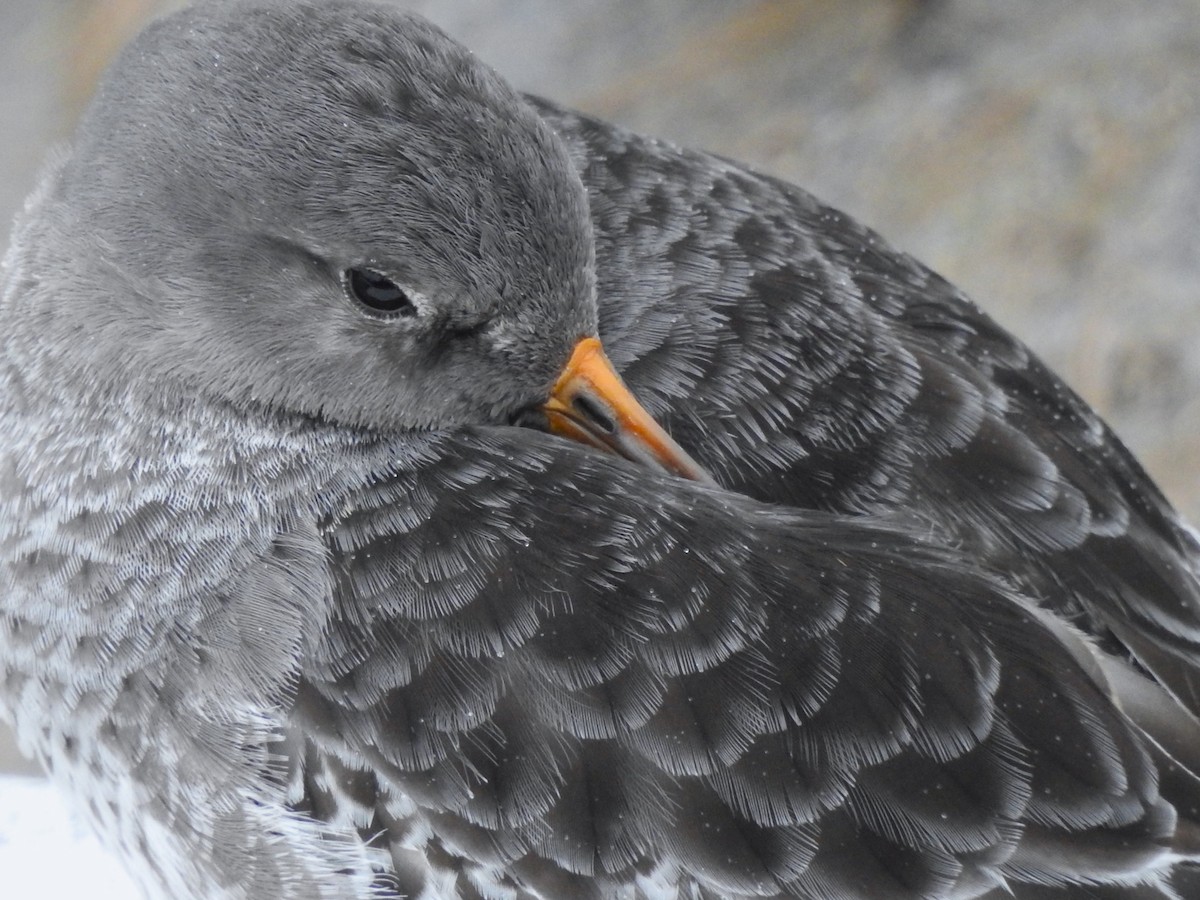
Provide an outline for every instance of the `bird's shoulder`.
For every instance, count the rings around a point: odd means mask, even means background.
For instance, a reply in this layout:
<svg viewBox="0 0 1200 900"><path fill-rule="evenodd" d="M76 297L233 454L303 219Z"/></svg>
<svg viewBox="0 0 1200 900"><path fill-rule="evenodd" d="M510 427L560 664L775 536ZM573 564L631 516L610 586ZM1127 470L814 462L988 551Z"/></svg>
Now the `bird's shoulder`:
<svg viewBox="0 0 1200 900"><path fill-rule="evenodd" d="M944 279L841 211L830 209L804 190L730 161L630 132L541 101L534 102L570 147L589 192L596 235L601 331L629 384L683 445L733 490L792 506L855 513L902 508L924 518L932 529L1115 648L1130 650L1197 710L1199 693L1188 659L1200 649L1200 590L1197 543L1152 479L1103 420L1029 349Z"/></svg>

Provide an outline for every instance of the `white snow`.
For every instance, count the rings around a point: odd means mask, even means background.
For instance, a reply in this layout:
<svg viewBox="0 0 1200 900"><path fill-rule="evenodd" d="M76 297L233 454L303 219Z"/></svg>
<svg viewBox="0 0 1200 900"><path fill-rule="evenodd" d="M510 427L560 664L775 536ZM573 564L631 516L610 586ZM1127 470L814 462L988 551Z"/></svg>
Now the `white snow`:
<svg viewBox="0 0 1200 900"><path fill-rule="evenodd" d="M0 883L5 900L136 900L140 894L116 861L82 825L73 819L59 793L44 778L0 775Z"/></svg>

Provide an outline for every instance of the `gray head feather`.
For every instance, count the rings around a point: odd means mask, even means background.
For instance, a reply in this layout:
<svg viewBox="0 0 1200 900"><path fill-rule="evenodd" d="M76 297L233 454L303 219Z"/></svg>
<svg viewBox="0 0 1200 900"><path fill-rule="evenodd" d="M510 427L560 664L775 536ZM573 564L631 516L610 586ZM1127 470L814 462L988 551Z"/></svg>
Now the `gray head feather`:
<svg viewBox="0 0 1200 900"><path fill-rule="evenodd" d="M119 382L139 377L237 401L250 401L363 426L406 427L501 421L544 392L577 338L596 330L591 229L584 190L561 144L533 110L495 74L425 21L376 6L338 3L255 3L198 8L156 23L120 55L81 126L74 155L64 170L42 222L55 230L53 246L74 248L52 264L63 272L54 287L25 299L45 307L30 323L46 344L89 348L93 370ZM345 296L344 273L354 266L379 271L409 292L418 313L385 321L367 315Z"/></svg>

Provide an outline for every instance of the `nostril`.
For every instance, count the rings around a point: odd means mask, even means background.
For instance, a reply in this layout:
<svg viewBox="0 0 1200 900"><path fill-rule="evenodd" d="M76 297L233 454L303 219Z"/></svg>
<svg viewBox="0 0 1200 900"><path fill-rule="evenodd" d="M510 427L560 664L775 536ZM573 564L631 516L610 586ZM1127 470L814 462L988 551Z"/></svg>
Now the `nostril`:
<svg viewBox="0 0 1200 900"><path fill-rule="evenodd" d="M617 423L606 409L590 397L584 394L578 394L572 400L572 406L591 424L595 426L608 435L616 434L617 429Z"/></svg>

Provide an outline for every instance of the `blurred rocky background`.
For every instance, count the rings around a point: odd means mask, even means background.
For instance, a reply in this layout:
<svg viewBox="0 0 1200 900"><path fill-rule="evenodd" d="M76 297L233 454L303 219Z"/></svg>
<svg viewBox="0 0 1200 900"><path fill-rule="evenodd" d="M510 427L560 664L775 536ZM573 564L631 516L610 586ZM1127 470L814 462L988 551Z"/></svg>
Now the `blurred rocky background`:
<svg viewBox="0 0 1200 900"><path fill-rule="evenodd" d="M1034 347L1107 417L1185 514L1200 522L1200 59L1200 0L698 0L395 0L430 17L521 87L640 130L730 156L801 185L866 222L967 290L983 307ZM180 3L157 0L1 0L0 5L0 245L49 145L66 138L108 57L148 18Z"/></svg>

